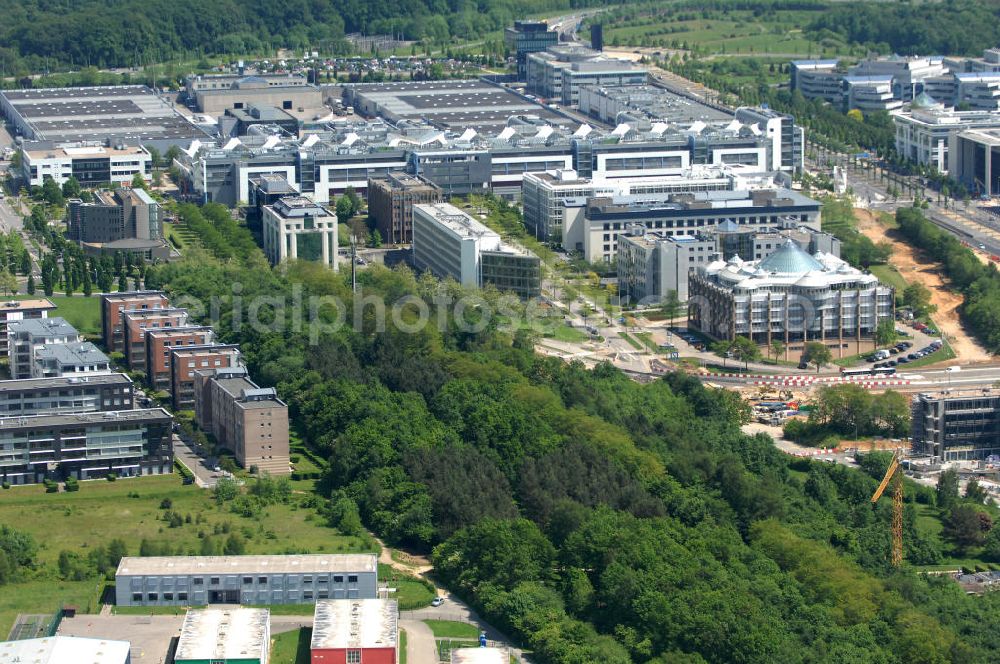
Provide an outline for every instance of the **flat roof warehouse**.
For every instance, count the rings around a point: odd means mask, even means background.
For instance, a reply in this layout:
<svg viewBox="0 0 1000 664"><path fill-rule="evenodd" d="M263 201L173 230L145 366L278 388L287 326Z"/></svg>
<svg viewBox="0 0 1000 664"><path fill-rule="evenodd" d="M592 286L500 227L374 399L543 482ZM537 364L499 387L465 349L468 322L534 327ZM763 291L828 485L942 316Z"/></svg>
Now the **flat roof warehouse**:
<svg viewBox="0 0 1000 664"><path fill-rule="evenodd" d="M114 140L131 140L184 144L195 138L204 138L208 135L176 111L149 88L141 85L72 88L52 88L32 90L11 90L0 92L0 109L17 131L28 141L49 141L53 143Z"/></svg>
<svg viewBox="0 0 1000 664"><path fill-rule="evenodd" d="M304 554L300 555L197 556L147 557L127 557L122 559L116 574L125 576L186 574L191 575L214 574L232 574L248 571L275 573L319 573L332 571L345 572L375 572L377 567L375 554Z"/></svg>

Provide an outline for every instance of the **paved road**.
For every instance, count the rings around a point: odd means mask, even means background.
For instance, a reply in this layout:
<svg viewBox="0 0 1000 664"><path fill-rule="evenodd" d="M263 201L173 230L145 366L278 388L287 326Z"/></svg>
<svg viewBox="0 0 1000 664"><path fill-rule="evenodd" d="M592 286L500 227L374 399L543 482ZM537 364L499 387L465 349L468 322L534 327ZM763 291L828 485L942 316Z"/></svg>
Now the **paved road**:
<svg viewBox="0 0 1000 664"><path fill-rule="evenodd" d="M20 231L23 227L22 217L13 210L6 199L0 202L0 230L5 232L13 230Z"/></svg>
<svg viewBox="0 0 1000 664"><path fill-rule="evenodd" d="M399 624L400 628L406 631L407 640L406 653L408 664L438 664L438 656L435 638L430 628L420 620L402 618Z"/></svg>
<svg viewBox="0 0 1000 664"><path fill-rule="evenodd" d="M205 466L202 461L184 441L174 433L173 438L174 453L176 458L194 473L195 477L195 482L199 487L206 488L211 488L215 486L217 478L212 476L217 474Z"/></svg>

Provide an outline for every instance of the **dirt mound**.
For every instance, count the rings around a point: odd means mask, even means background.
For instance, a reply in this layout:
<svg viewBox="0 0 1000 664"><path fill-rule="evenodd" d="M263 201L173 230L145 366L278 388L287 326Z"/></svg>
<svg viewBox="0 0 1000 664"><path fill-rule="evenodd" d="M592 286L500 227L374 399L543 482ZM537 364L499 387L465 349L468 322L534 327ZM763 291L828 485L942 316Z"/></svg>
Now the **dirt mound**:
<svg viewBox="0 0 1000 664"><path fill-rule="evenodd" d="M963 302L963 297L952 289L942 271L942 266L908 244L901 241L897 235L878 222L876 214L864 209L855 209L859 231L877 243L888 242L893 248L890 264L895 267L906 281L923 283L931 292L931 302L938 308L933 317L940 330L952 347L961 363L987 361L994 358L967 331L961 323L958 310Z"/></svg>

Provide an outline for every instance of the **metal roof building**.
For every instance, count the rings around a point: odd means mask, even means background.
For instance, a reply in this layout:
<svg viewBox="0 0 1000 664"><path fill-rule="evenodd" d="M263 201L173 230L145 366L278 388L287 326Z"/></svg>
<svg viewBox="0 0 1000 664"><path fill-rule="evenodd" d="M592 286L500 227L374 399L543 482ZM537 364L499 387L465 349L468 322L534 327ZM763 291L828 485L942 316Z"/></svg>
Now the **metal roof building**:
<svg viewBox="0 0 1000 664"><path fill-rule="evenodd" d="M0 642L0 664L130 664L130 642L120 641L62 636Z"/></svg>
<svg viewBox="0 0 1000 664"><path fill-rule="evenodd" d="M265 609L235 608L231 609L203 609L187 611L173 661L178 664L267 664L270 644L269 611Z"/></svg>
<svg viewBox="0 0 1000 664"><path fill-rule="evenodd" d="M398 605L396 600L378 599L357 600L327 600L317 602L314 616L311 646L312 664L323 664L347 661L359 661L368 664L393 664L396 660L396 651L398 639Z"/></svg>

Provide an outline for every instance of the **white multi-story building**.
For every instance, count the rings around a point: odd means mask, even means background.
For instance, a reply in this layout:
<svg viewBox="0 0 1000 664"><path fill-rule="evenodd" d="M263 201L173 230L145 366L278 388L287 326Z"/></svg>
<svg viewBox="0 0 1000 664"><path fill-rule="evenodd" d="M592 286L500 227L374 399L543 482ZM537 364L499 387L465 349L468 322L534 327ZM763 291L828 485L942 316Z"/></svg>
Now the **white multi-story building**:
<svg viewBox="0 0 1000 664"><path fill-rule="evenodd" d="M716 238L706 234L674 237L653 233L645 233L644 226L638 226L636 234L625 233L619 236L617 262L619 285L622 291L640 304L653 304L658 302L670 291L674 291L681 302L688 299L688 275L690 270L707 264L717 256Z"/></svg>
<svg viewBox="0 0 1000 664"><path fill-rule="evenodd" d="M111 374L110 359L91 342L76 342L74 343L60 343L38 346L33 350L32 378L44 378L78 376L101 375Z"/></svg>
<svg viewBox="0 0 1000 664"><path fill-rule="evenodd" d="M22 175L29 186L41 186L46 178L50 178L60 185L73 176L84 186L95 186L101 184L130 184L137 173L148 181L151 176L151 156L143 147L118 144L110 148L99 144L66 144L45 148L39 143L30 145L22 151Z"/></svg>
<svg viewBox="0 0 1000 664"><path fill-rule="evenodd" d="M775 187L773 176L758 172L756 168L737 165L695 166L671 175L634 175L630 177L610 178L599 175L592 178L581 177L575 170L567 169L525 174L522 186L524 220L528 231L540 238L560 239L567 248L573 249L583 244L583 237L577 233L565 234L567 202L572 205L592 197L607 196L646 196L655 197L659 195L700 192L766 189Z"/></svg>
<svg viewBox="0 0 1000 664"><path fill-rule="evenodd" d="M883 75L847 76L843 78L842 86L843 92L842 105L844 110L858 109L865 112L878 111L894 111L902 108L903 102L895 97L893 90L894 84L892 76L888 74Z"/></svg>
<svg viewBox="0 0 1000 664"><path fill-rule="evenodd" d="M779 113L771 109L742 107L737 109L735 116L737 121L755 128L768 138L770 143L768 170L778 171L801 172L804 168L804 155L805 133L803 128L796 125L794 117L788 114Z"/></svg>
<svg viewBox="0 0 1000 664"><path fill-rule="evenodd" d="M576 106L579 101L581 86L612 86L645 84L648 79L648 73L645 69L625 60L610 58L597 51L581 46L560 44L527 56L526 69L527 86L529 90L551 101L556 101L568 106Z"/></svg>
<svg viewBox="0 0 1000 664"><path fill-rule="evenodd" d="M947 173L949 145L952 136L960 132L972 129L1000 128L1000 112L980 110L960 111L937 102L928 95L920 95L914 100L909 109L893 115L896 132L896 149L899 154L915 162L925 165L933 166L938 172Z"/></svg>
<svg viewBox="0 0 1000 664"><path fill-rule="evenodd" d="M739 257L712 262L689 275L689 325L713 338L731 340L741 335L761 345L780 340L785 346L787 359L789 351L802 351L806 342L817 341L825 344L841 357L872 348L875 330L882 320L894 320L894 290L881 284L876 277L851 267L844 261L828 254L818 253L811 256L792 240L761 261L742 261Z"/></svg>
<svg viewBox="0 0 1000 664"><path fill-rule="evenodd" d="M450 277L467 287L481 287L488 283L503 291L513 292L522 297L534 297L540 293L540 258L521 248L504 243L498 234L450 203L413 205L413 235L412 252L414 267L429 271L441 278Z"/></svg>
<svg viewBox="0 0 1000 664"><path fill-rule="evenodd" d="M941 56L921 56L903 57L894 55L889 57L864 60L850 69L851 76L865 77L876 76L889 76L892 82L892 93L895 98L904 102L910 101L923 92L925 80L949 75L949 71Z"/></svg>
<svg viewBox="0 0 1000 664"><path fill-rule="evenodd" d="M337 271L338 231L338 220L335 213L303 196L287 196L279 199L272 205L262 206L262 229L264 253L272 264L277 264L287 259L317 261Z"/></svg>
<svg viewBox="0 0 1000 664"><path fill-rule="evenodd" d="M989 72L981 72L956 74L957 86L954 104L977 110L1000 110L1000 72L991 71Z"/></svg>

